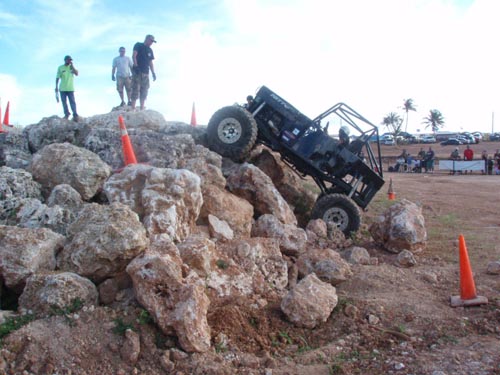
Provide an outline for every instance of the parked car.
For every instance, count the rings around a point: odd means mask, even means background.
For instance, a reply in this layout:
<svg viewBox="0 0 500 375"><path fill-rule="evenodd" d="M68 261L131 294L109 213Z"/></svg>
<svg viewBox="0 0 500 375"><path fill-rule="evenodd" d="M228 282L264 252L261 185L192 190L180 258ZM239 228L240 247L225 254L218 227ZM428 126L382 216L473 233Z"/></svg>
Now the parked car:
<svg viewBox="0 0 500 375"><path fill-rule="evenodd" d="M436 143L436 138L434 136L430 135L426 136L424 136L421 138L421 142L424 143Z"/></svg>
<svg viewBox="0 0 500 375"><path fill-rule="evenodd" d="M483 140L483 136L481 132L473 132L472 134L474 137L476 141L476 143L478 143Z"/></svg>
<svg viewBox="0 0 500 375"><path fill-rule="evenodd" d="M463 143L459 140L456 138L448 138L450 139L440 142L440 145L444 146L449 145L462 145Z"/></svg>
<svg viewBox="0 0 500 375"><path fill-rule="evenodd" d="M383 135L381 139L381 143L385 145L395 145L396 143L394 137L391 135Z"/></svg>
<svg viewBox="0 0 500 375"><path fill-rule="evenodd" d="M492 141L500 141L500 133L492 133L491 135L490 133L489 140Z"/></svg>
<svg viewBox="0 0 500 375"><path fill-rule="evenodd" d="M469 133L462 133L457 136L457 138L464 144L475 144L476 142L475 138Z"/></svg>

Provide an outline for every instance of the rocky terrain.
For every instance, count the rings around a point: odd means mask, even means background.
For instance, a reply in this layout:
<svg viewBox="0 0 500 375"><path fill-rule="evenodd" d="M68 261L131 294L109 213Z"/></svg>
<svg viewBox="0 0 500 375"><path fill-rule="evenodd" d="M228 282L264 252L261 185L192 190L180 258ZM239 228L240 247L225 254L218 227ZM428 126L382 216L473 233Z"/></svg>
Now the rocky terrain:
<svg viewBox="0 0 500 375"><path fill-rule="evenodd" d="M307 218L318 193L312 182L297 178L273 153L262 147L255 148L249 161L238 165L210 151L205 145L204 128L169 122L155 111L130 112L122 109L73 123L54 116L0 136L0 374L330 374L500 374L500 314L498 297L485 307L473 310L451 309L441 301L457 272L438 258L418 256L427 252L428 235L422 206L402 198L365 222L360 232L350 239L321 220ZM118 114L124 118L139 164L124 167ZM488 266L489 275L500 275L500 263L493 259ZM418 262L429 267L418 269Z"/></svg>

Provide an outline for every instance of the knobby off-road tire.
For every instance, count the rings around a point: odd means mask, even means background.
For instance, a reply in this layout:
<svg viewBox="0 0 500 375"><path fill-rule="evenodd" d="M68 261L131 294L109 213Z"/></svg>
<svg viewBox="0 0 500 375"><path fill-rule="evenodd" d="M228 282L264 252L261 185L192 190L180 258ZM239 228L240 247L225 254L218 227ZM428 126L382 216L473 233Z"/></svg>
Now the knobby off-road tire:
<svg viewBox="0 0 500 375"><path fill-rule="evenodd" d="M359 229L361 220L360 210L353 200L343 194L329 194L321 197L317 200L310 216L314 219L322 219L326 222L332 222L347 236Z"/></svg>
<svg viewBox="0 0 500 375"><path fill-rule="evenodd" d="M207 131L207 137L209 146L211 150L216 152L223 156L230 158L234 161L239 162L245 159L255 144L258 130L257 123L250 113L241 107L235 106L228 106L220 109L212 116L208 124Z"/></svg>

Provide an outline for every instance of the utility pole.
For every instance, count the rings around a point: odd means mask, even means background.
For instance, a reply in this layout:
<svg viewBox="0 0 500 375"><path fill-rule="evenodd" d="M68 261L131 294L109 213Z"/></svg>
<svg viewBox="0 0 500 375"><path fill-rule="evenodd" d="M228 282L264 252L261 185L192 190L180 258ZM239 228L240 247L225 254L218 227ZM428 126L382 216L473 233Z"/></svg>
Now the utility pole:
<svg viewBox="0 0 500 375"><path fill-rule="evenodd" d="M494 112L492 112L492 128L491 132L493 135L494 131Z"/></svg>

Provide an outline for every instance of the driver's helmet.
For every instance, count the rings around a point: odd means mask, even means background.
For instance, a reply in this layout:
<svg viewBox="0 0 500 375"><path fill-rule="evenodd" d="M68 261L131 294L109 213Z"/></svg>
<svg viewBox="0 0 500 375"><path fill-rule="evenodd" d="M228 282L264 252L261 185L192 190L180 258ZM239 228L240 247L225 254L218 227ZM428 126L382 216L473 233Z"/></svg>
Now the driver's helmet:
<svg viewBox="0 0 500 375"><path fill-rule="evenodd" d="M345 126L341 126L339 130L339 136L340 140L344 143L348 143L349 141L349 137L350 131L349 127Z"/></svg>

